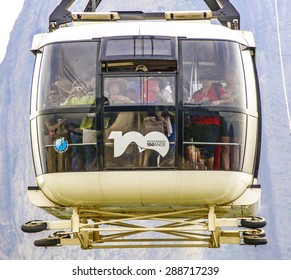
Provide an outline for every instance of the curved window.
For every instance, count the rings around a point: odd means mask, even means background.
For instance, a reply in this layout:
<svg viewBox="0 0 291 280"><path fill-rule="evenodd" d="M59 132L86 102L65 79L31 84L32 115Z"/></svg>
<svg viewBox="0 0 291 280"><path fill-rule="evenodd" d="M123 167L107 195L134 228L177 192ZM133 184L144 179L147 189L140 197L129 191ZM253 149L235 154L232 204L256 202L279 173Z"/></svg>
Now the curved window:
<svg viewBox="0 0 291 280"><path fill-rule="evenodd" d="M37 117L38 129L38 141L43 173L79 171L90 171L98 169L97 150L97 134L95 117L95 113L82 113L60 114L50 114Z"/></svg>
<svg viewBox="0 0 291 280"><path fill-rule="evenodd" d="M226 41L214 41L182 40L180 45L181 47L183 80L182 81L184 112L183 113L183 142L182 149L184 169L211 170L233 170L238 171L242 170L247 130L247 116L245 112L247 102L245 86L245 81L240 44Z"/></svg>
<svg viewBox="0 0 291 280"><path fill-rule="evenodd" d="M45 46L43 50L43 56L40 73L38 104L38 109L48 109L66 105L85 105L92 104L95 99L96 69L97 42L73 42L71 43L63 43Z"/></svg>
<svg viewBox="0 0 291 280"><path fill-rule="evenodd" d="M244 76L241 54L239 43L220 41L196 41L186 40L181 43L182 51L183 85L183 99L184 103L189 103L197 105L214 106L230 106L244 108L246 107L246 100Z"/></svg>

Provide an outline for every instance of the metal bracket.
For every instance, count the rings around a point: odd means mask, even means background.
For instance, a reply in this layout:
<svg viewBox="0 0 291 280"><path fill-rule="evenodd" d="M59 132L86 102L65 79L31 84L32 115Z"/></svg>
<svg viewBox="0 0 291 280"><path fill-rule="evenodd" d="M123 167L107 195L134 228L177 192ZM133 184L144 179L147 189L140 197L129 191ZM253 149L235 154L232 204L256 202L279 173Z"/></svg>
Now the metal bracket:
<svg viewBox="0 0 291 280"><path fill-rule="evenodd" d="M68 11L68 8L76 1L74 0L62 0L61 2L55 9L51 14L49 18L49 32L51 32L59 28L60 25L65 24L72 22L72 15L70 11ZM95 12L96 8L98 7L102 0L89 0L84 10L84 12Z"/></svg>
<svg viewBox="0 0 291 280"><path fill-rule="evenodd" d="M59 28L60 25L68 23L72 21L71 12L67 10L75 1L76 0L62 0L62 1L55 9L51 14L49 18L49 32L51 32L58 28Z"/></svg>
<svg viewBox="0 0 291 280"><path fill-rule="evenodd" d="M232 29L239 30L240 28L240 15L233 5L231 4L229 0L204 0L204 1L211 10L213 14L213 16L217 17L218 21L223 25L227 27Z"/></svg>

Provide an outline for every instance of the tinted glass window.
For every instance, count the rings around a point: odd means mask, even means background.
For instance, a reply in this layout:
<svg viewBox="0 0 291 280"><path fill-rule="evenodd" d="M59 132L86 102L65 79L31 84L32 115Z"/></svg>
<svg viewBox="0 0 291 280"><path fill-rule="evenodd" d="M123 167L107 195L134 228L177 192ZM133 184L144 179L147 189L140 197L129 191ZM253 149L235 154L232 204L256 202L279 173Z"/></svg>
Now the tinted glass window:
<svg viewBox="0 0 291 280"><path fill-rule="evenodd" d="M155 76L148 76L150 75L138 76L137 75L131 77L127 76L109 77L104 77L104 95L108 101L107 105L113 106L116 105L120 106L121 105L138 105L136 104L145 105L173 105L175 102L175 76L161 76L163 75Z"/></svg>
<svg viewBox="0 0 291 280"><path fill-rule="evenodd" d="M211 106L211 105L230 106L245 108L246 106L245 81L241 53L239 44L231 42L215 41L194 41L189 40L181 42L182 50L182 55L184 103L190 103Z"/></svg>
<svg viewBox="0 0 291 280"><path fill-rule="evenodd" d="M78 105L91 104L94 102L95 90L96 64L97 46L97 42L83 42L79 43L69 43L49 45L44 48L40 74L38 104L38 109L47 109L64 105Z"/></svg>
<svg viewBox="0 0 291 280"><path fill-rule="evenodd" d="M174 38L141 37L131 37L129 38L105 38L102 44L102 49L101 60L118 60L123 57L145 57L148 59L155 57L162 57L167 58L176 59L175 50L176 46Z"/></svg>

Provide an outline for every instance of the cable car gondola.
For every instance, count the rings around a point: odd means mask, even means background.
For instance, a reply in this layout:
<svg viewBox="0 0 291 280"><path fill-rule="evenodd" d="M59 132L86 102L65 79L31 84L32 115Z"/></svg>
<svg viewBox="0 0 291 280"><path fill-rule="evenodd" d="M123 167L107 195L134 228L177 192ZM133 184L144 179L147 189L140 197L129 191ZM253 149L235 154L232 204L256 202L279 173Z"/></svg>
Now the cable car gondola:
<svg viewBox="0 0 291 280"><path fill-rule="evenodd" d="M260 207L261 188L257 181L259 163L261 136L261 119L259 89L255 63L255 45L252 33L240 30L240 15L228 0L204 0L211 11L164 12L146 13L133 11L100 13L94 11L101 1L89 1L84 12L73 13L68 10L73 1L63 0L50 15L49 33L34 35L32 50L36 57L31 94L31 141L37 185L28 187L28 195L32 203L58 218L57 222L33 220L22 225L22 231L32 233L50 230L57 231L48 237L36 240L35 245L40 247L78 245L83 249L103 248L172 247L219 247L223 244L242 244L257 245L266 244L267 240L262 229L266 223L264 218L256 216Z"/></svg>

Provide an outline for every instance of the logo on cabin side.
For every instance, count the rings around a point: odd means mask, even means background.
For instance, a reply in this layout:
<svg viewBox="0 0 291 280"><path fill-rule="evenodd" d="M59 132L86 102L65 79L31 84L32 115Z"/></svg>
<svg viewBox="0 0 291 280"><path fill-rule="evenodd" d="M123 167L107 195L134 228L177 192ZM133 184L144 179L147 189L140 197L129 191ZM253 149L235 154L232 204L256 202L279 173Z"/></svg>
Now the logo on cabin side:
<svg viewBox="0 0 291 280"><path fill-rule="evenodd" d="M55 151L59 153L63 153L67 151L68 147L68 141L63 137L56 139L53 144Z"/></svg>
<svg viewBox="0 0 291 280"><path fill-rule="evenodd" d="M137 145L140 153L148 149L157 151L163 158L168 152L169 148L169 142L167 137L163 133L159 132L150 132L144 136L140 133L135 131L128 132L122 135L122 131L112 131L108 138L114 140L114 157L118 157L122 155L130 144L133 142Z"/></svg>

